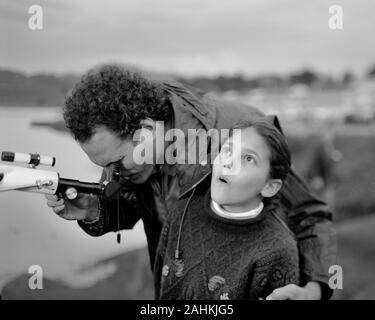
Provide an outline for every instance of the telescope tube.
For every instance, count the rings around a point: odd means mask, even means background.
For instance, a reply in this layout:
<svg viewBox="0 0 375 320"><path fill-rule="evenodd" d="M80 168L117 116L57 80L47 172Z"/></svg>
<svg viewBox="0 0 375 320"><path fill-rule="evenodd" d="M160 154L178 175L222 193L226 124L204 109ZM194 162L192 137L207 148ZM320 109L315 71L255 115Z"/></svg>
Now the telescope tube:
<svg viewBox="0 0 375 320"><path fill-rule="evenodd" d="M19 153L15 152L3 151L1 154L1 159L2 161L13 162L17 162L21 163L30 164L36 166L40 165L51 166L53 167L55 165L56 161L55 157L45 156L35 153Z"/></svg>

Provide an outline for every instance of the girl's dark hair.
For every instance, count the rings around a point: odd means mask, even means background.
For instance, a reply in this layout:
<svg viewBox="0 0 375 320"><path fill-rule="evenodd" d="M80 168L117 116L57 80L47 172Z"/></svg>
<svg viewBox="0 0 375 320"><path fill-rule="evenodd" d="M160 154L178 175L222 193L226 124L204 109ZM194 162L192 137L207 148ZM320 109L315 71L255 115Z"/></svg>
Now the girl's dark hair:
<svg viewBox="0 0 375 320"><path fill-rule="evenodd" d="M271 155L270 162L270 177L274 179L278 179L285 180L289 172L291 164L291 156L289 148L285 138L283 135L270 120L264 117L251 120L244 120L235 125L231 132L231 136L233 133L233 129L245 129L250 127L254 128L259 135L264 138L270 150Z"/></svg>
<svg viewBox="0 0 375 320"><path fill-rule="evenodd" d="M289 148L285 138L281 132L277 128L267 117L263 117L261 118L257 118L253 120L244 120L236 124L234 128L229 131L231 136L233 133L233 129L239 129L254 128L259 135L263 137L269 147L271 156L270 161L270 178L285 180L290 170L291 164L291 156ZM270 210L273 210L279 206L281 202L281 197L280 192L270 198L263 198L264 205Z"/></svg>
<svg viewBox="0 0 375 320"><path fill-rule="evenodd" d="M170 117L171 113L170 103L167 95L160 85L144 77L140 73L124 69L123 67L116 65L105 65L105 66L89 71L76 86L71 94L66 100L63 110L63 114L66 125L76 140L80 142L84 142L91 138L96 127L101 126L106 126L123 138L133 134L136 130L140 128L140 121L146 118L150 118L156 121L165 121Z"/></svg>

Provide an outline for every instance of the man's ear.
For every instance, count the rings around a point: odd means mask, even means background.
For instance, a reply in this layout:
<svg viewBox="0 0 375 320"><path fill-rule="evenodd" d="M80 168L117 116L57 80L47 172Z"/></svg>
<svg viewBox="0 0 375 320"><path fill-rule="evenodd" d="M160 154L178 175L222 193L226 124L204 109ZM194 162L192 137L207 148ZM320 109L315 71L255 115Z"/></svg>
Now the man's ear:
<svg viewBox="0 0 375 320"><path fill-rule="evenodd" d="M261 195L264 197L268 197L266 198L272 197L277 194L277 192L281 189L282 185L282 180L280 179L270 179L266 184L261 191Z"/></svg>
<svg viewBox="0 0 375 320"><path fill-rule="evenodd" d="M146 118L142 120L141 119L140 124L141 128L136 130L133 135L133 141L138 143L142 141L142 137L148 141L149 137L150 138L155 141L156 122L150 118Z"/></svg>
<svg viewBox="0 0 375 320"><path fill-rule="evenodd" d="M155 131L156 129L156 121L150 118L146 118L140 121L140 123L141 127L147 129L149 129L151 131Z"/></svg>

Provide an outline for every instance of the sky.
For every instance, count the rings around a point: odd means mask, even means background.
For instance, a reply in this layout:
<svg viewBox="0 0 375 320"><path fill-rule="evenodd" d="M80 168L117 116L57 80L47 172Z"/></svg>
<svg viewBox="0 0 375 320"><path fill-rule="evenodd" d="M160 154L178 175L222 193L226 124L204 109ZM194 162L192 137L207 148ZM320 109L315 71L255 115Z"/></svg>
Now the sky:
<svg viewBox="0 0 375 320"><path fill-rule="evenodd" d="M187 76L229 74L239 73L251 76L267 73L285 73L307 68L315 68L318 72L340 74L348 70L360 75L366 72L371 65L375 64L375 18L375 1L371 0L250 0L80 0L0 0L0 68L13 69L31 73L43 72L54 73L83 72L96 65L109 62L124 63L155 72L180 74ZM27 24L31 15L27 12L32 4L39 4L43 10L43 30L31 30ZM340 5L343 9L343 30L331 30L328 26L329 15L328 10L331 5Z"/></svg>

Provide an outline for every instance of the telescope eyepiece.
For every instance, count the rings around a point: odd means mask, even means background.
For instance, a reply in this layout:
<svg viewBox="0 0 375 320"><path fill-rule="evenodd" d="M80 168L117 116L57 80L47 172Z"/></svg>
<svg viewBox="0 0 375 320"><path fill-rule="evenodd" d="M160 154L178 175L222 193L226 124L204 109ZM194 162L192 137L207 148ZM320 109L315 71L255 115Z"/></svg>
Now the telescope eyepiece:
<svg viewBox="0 0 375 320"><path fill-rule="evenodd" d="M117 183L120 179L121 169L121 164L118 162L113 164L112 178L110 178L114 181L117 181Z"/></svg>

